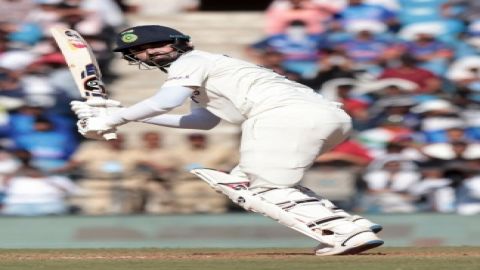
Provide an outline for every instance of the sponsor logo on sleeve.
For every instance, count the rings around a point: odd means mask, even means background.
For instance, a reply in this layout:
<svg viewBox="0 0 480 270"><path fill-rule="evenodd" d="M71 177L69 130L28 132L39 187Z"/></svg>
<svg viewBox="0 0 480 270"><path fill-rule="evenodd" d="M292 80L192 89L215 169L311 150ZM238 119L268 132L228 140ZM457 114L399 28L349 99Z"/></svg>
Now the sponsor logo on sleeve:
<svg viewBox="0 0 480 270"><path fill-rule="evenodd" d="M189 75L184 75L186 76L178 76L168 77L166 80L166 81L177 80L189 79Z"/></svg>

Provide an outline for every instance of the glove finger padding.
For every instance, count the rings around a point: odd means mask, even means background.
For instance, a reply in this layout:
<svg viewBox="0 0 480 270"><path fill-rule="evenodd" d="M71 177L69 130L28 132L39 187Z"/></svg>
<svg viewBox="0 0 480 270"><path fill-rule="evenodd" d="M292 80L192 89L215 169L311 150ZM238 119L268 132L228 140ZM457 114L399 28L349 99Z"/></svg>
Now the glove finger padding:
<svg viewBox="0 0 480 270"><path fill-rule="evenodd" d="M114 132L115 130L114 128L106 124L105 119L101 117L94 117L90 118L82 118L78 121L77 122L77 126L78 132L87 138L98 139L104 135L104 134Z"/></svg>
<svg viewBox="0 0 480 270"><path fill-rule="evenodd" d="M106 114L106 110L105 108L101 108L91 107L87 105L83 104L74 104L76 105L72 105L72 110L77 116L80 119L84 118L101 116Z"/></svg>
<svg viewBox="0 0 480 270"><path fill-rule="evenodd" d="M88 102L77 101L73 101L70 103L72 111L76 114L79 119L83 118L96 117L107 115L111 114L123 108L118 107L99 107L88 105Z"/></svg>
<svg viewBox="0 0 480 270"><path fill-rule="evenodd" d="M81 134L82 136L88 139L101 140L106 140L104 134L109 133L115 133L116 131L116 129L112 129L103 133L98 132L94 131L90 131Z"/></svg>
<svg viewBox="0 0 480 270"><path fill-rule="evenodd" d="M94 113L90 110L81 110L76 112L75 112L79 120L80 119L89 118L98 116L99 115Z"/></svg>
<svg viewBox="0 0 480 270"><path fill-rule="evenodd" d="M90 106L84 102L80 101L74 101L70 102L70 107L74 112L80 109L82 109L89 108Z"/></svg>
<svg viewBox="0 0 480 270"><path fill-rule="evenodd" d="M121 107L121 102L116 100L110 99L95 98L91 98L86 101L86 104L93 107Z"/></svg>

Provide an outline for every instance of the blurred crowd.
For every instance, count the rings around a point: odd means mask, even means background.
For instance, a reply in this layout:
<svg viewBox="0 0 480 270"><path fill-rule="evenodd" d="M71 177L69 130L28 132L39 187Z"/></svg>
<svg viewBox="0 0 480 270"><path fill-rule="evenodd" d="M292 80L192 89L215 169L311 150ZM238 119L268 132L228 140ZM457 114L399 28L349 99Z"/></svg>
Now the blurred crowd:
<svg viewBox="0 0 480 270"><path fill-rule="evenodd" d="M129 25L126 14L137 11L137 6L112 0L1 0L0 36L0 214L29 216L63 214L102 215L106 214L227 212L230 206L225 197L218 194L187 172L192 168L209 167L227 171L233 168L237 161L233 150L227 147L210 145L208 135L200 133L186 134L182 145L172 150L163 148L163 137L159 132L147 131L133 139L144 144L134 148L126 146L126 135L120 134L116 140L105 142L86 141L77 133L76 118L70 110L69 101L82 99L63 58L52 37L49 29L56 26L70 28L79 32L91 46L100 66L103 82L109 85L119 78L112 70L111 65L114 55L111 51L115 34ZM170 8L180 11L194 10L195 1L179 1Z"/></svg>
<svg viewBox="0 0 480 270"><path fill-rule="evenodd" d="M83 139L76 133L76 120L70 111L69 104L71 100L80 99L80 94L61 54L50 34L50 27L58 26L75 29L91 44L103 73L104 82L109 83L116 79L116 75L111 72L110 64L114 56L111 50L113 34L127 25L125 14L131 8L120 1L106 0L2 0L0 13L0 184L2 213L31 215L36 214L65 213L69 211L65 199L67 194L76 192L76 185L68 175L60 175L56 172L68 165L73 154L77 151Z"/></svg>
<svg viewBox="0 0 480 270"><path fill-rule="evenodd" d="M331 195L347 202L355 210L373 213L407 213L421 211L468 214L480 214L480 56L480 2L463 0L352 0L338 1L316 0L274 0L266 11L265 37L247 46L246 53L258 63L292 79L311 87L326 97L343 103L346 111L352 116L354 131L350 139L332 151L320 157L312 170L327 170L328 174L314 174L306 179L310 184L323 179L327 188L328 181L340 187L350 187L351 192L339 194L339 190L331 190Z"/></svg>
<svg viewBox="0 0 480 270"><path fill-rule="evenodd" d="M303 180L305 185L350 210L369 213L409 213L423 211L471 215L480 213L480 65L480 1L461 0L273 0L265 13L265 37L245 46L246 57L291 79L311 87L326 98L341 102L352 117L354 129L351 138L319 158ZM196 167L207 167L228 171L238 162L237 150L210 143L208 135L201 133L186 133L184 143L172 149L164 147L162 134L157 131L146 131L140 135L141 146L132 148L125 145L129 135L120 134L118 140L103 142L84 141L76 132L76 120L69 109L69 101L81 98L62 56L53 42L48 29L52 26L63 26L78 30L93 47L107 84L115 81L118 76L110 69L113 58L111 51L113 33L129 25L126 14L136 10L135 6L112 0L1 0L0 43L0 213L6 215L84 214L89 215L149 213L157 214L180 213L218 213L237 210L224 196L218 194L187 171ZM185 5L184 11L195 11L199 1L177 1Z"/></svg>

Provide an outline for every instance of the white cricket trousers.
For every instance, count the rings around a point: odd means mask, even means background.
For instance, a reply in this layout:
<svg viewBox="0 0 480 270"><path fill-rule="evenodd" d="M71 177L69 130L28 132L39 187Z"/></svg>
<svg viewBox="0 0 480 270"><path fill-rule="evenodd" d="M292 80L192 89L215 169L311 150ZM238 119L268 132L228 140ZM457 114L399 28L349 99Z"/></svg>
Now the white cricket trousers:
<svg viewBox="0 0 480 270"><path fill-rule="evenodd" d="M349 115L333 103L327 102L316 103L312 102L281 107L269 110L246 120L242 125L242 135L240 149L240 162L236 169L241 171L233 174L245 174L251 182L251 188L277 188L292 187L299 183L318 155L324 153L346 139L351 131L351 119Z"/></svg>

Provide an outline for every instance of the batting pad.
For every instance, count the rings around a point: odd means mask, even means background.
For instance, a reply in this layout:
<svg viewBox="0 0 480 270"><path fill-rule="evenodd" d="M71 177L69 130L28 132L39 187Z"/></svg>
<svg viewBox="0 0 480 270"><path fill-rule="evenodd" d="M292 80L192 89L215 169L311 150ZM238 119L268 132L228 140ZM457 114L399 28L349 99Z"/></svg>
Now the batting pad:
<svg viewBox="0 0 480 270"><path fill-rule="evenodd" d="M290 212L296 203L300 204L305 202L308 203L313 203L314 200L319 201L305 195L302 201L289 201L293 204L286 206L283 202L278 204L270 202L264 198L263 191L257 193L248 189L249 183L248 179L235 176L211 169L206 169L202 168L189 171L208 183L215 190L224 194L237 204L249 211L256 212L273 219L281 224L299 232L324 244L333 246L335 244L325 239L321 234L314 230L321 224L328 223L340 219L344 219L344 217L335 216L331 215L327 217L323 216L312 221L301 220L297 214ZM290 191L294 188L289 188L284 191Z"/></svg>

